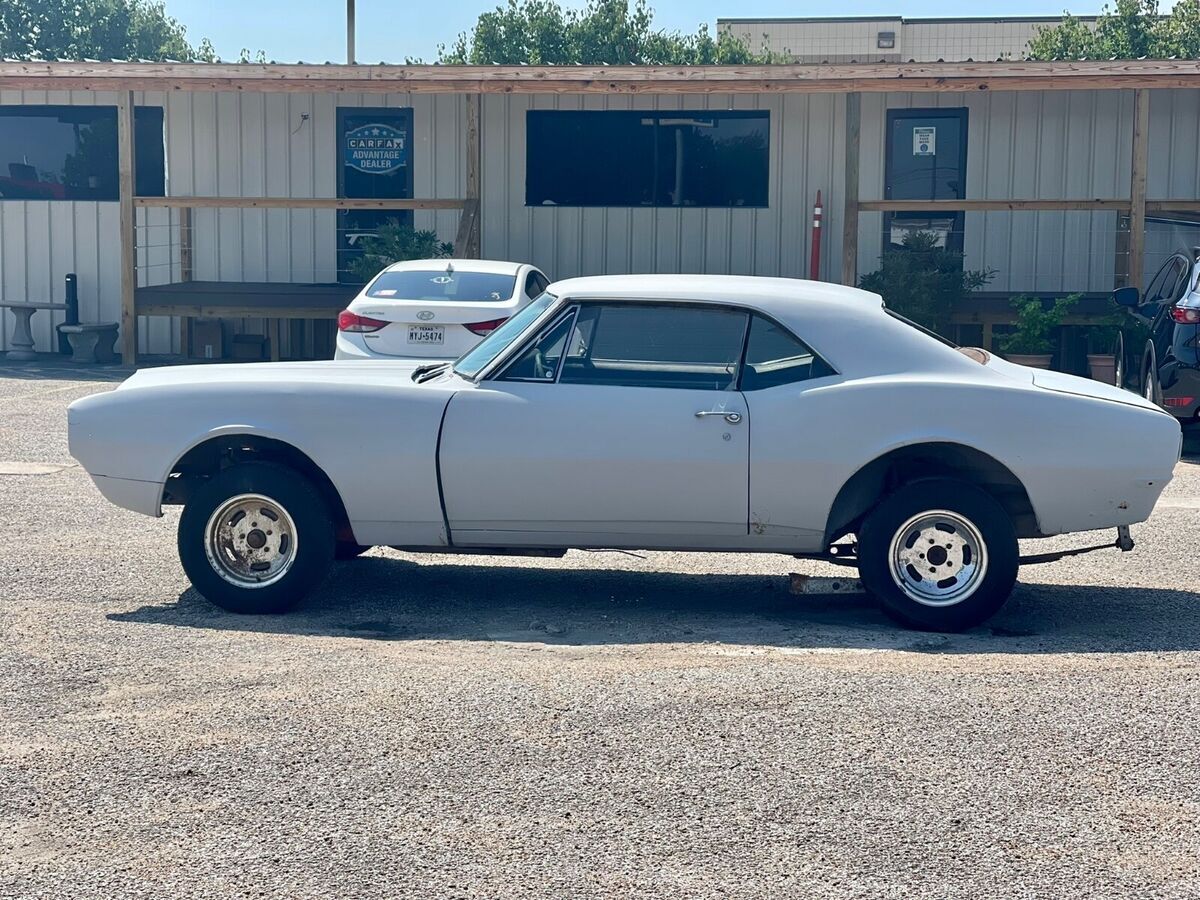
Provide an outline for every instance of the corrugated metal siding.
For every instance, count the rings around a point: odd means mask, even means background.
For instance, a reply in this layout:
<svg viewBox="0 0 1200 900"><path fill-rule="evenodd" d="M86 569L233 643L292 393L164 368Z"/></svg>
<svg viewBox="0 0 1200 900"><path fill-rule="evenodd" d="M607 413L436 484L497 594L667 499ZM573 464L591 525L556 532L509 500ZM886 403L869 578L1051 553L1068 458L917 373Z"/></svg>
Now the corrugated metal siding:
<svg viewBox="0 0 1200 900"><path fill-rule="evenodd" d="M486 255L533 262L556 279L587 274L645 272L694 272L802 276L807 273L809 219L818 188L828 197L839 189L842 152L842 103L838 95L789 95L653 95L634 97L619 95L486 95L483 100L483 248ZM763 209L525 207L525 137L526 110L541 109L764 109L770 111L770 163L769 206ZM835 251L826 242L822 256L827 272ZM828 232L840 227L840 217L826 218Z"/></svg>
<svg viewBox="0 0 1200 900"><path fill-rule="evenodd" d="M836 279L840 264L844 97L835 94L568 96L487 95L482 104L483 251L486 256L531 261L556 278L581 274L656 271L803 276L807 271L811 208L818 188L827 198L821 272ZM546 107L568 109L758 108L771 111L770 204L764 209L525 208L525 110ZM169 194L330 197L336 194L336 107L340 106L411 106L414 111L414 191L420 197L461 197L465 191L465 97L451 95L138 94L141 105L164 105ZM886 108L931 106L969 108L968 197L976 198L1037 197L1119 197L1128 193L1133 99L1130 92L1005 93L863 95L861 198L882 198ZM78 272L83 318L110 321L120 318L117 203L0 201L0 298L63 300L63 275ZM1105 290L1112 286L1117 215L1109 212L970 213L965 241L969 267L998 269L993 290ZM309 282L335 279L335 212L302 210L198 210L194 215L194 278ZM1149 196L1200 197L1200 91L1154 91L1151 106ZM178 278L178 227L178 213L139 211L141 283ZM117 104L116 94L24 92L0 92L0 103ZM140 323L142 352L178 351L177 323L158 318ZM863 214L860 224L859 272L875 269L881 245L880 214ZM415 222L452 241L459 221L457 211L417 212ZM39 348L52 347L52 317L43 312L35 316ZM0 317L0 347L7 348L12 316Z"/></svg>
<svg viewBox="0 0 1200 900"><path fill-rule="evenodd" d="M163 105L169 195L334 197L336 193L336 110L338 106L414 107L414 193L419 197L461 197L465 191L465 98L448 95L366 95L138 93L137 105ZM119 208L116 202L47 201L0 201L0 298L63 300L65 273L78 273L82 319L116 321L120 315ZM299 282L336 281L335 211L202 209L193 213L193 275L195 279ZM165 210L138 210L140 284L168 282L179 278L179 213ZM0 104L117 105L115 93L0 91ZM179 352L177 321L156 316L139 320L140 352ZM458 221L457 211L419 211L414 215L417 227L437 229L441 240L453 240ZM39 350L53 347L53 326L63 318L43 311L33 317ZM7 349L13 316L0 316L0 349ZM255 321L245 326L262 330Z"/></svg>
<svg viewBox="0 0 1200 900"><path fill-rule="evenodd" d="M968 108L967 197L973 199L1063 199L1128 197L1130 179L1133 102L1132 92L1095 91L1091 92L1006 92L970 94L864 94L862 120L861 199L883 199L887 108ZM1012 291L1107 290L1113 286L1118 213L1105 211L1021 212L971 212L966 215L964 248L968 268L996 270L988 290ZM859 272L876 269L882 245L882 215L865 212L860 219Z"/></svg>

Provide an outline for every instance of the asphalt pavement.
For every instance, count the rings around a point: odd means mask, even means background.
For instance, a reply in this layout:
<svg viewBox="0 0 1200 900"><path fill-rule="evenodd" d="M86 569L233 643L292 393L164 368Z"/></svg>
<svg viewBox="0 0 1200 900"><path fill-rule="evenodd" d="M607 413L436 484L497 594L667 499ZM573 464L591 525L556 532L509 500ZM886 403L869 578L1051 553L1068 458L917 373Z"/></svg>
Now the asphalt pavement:
<svg viewBox="0 0 1200 900"><path fill-rule="evenodd" d="M789 573L836 574L839 570L782 556L571 552L562 560L408 555L381 548L341 565L300 610L282 617L236 617L213 608L190 589L175 555L176 509L157 521L109 506L67 454L65 408L72 399L114 387L124 372L0 363L0 897L1035 897L1200 897L1200 457L1186 457L1132 554L1109 551L1024 569L1014 598L991 623L960 636L902 631L861 598L799 598L788 591ZM1029 543L1029 552L1108 539L1107 533Z"/></svg>

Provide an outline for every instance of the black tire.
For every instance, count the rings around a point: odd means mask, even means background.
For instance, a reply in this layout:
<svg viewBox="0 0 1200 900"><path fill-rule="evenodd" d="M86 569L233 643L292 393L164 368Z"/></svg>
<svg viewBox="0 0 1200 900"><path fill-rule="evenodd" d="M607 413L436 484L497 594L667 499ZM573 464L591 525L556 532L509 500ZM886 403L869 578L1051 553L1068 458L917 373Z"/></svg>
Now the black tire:
<svg viewBox="0 0 1200 900"><path fill-rule="evenodd" d="M178 549L183 568L197 591L215 605L231 612L246 614L275 614L291 609L324 579L334 554L334 526L326 504L316 488L304 476L282 465L255 462L237 465L221 471L197 489L183 510L178 529ZM269 503L258 508L264 515L261 530L256 522L240 524L255 514L233 512L226 521L224 551L213 550L229 562L209 561L209 522L219 510L246 494L269 499ZM268 564L255 561L252 551L234 545L254 547L259 540L269 542L264 551L279 563L279 575L248 570ZM251 534L238 538L234 529L255 526ZM252 578L276 579L266 584L254 584ZM261 501L242 500L245 505L253 506ZM232 571L239 567L246 569L243 576ZM227 575L217 572L220 564Z"/></svg>
<svg viewBox="0 0 1200 900"><path fill-rule="evenodd" d="M1152 343L1147 350L1144 362L1141 384L1143 397L1158 406L1163 406L1163 398L1161 386L1158 376L1158 367L1155 348Z"/></svg>
<svg viewBox="0 0 1200 900"><path fill-rule="evenodd" d="M904 625L921 630L952 632L970 628L988 619L1006 602L1014 587L1019 563L1019 549L1012 519L992 496L971 483L947 479L933 479L909 483L881 502L865 519L858 533L860 577L866 589L877 597L884 612ZM955 549L935 545L929 554L930 572L942 565L942 572L954 576L936 581L924 572L896 562L901 575L892 574L893 539L897 541L897 553L913 555L925 548L915 543L929 534L947 534ZM935 512L948 512L974 530L974 537L963 527L961 535L944 531L936 516L926 520L932 524L928 531L918 530L916 517ZM974 558L976 569L969 569L969 545L981 538L983 552ZM914 594L963 591L962 598L926 596L926 603L914 598ZM901 583L907 578L908 589Z"/></svg>
<svg viewBox="0 0 1200 900"><path fill-rule="evenodd" d="M345 561L355 559L372 548L368 545L360 545L356 543L347 541L337 541L335 546L334 559L341 561Z"/></svg>

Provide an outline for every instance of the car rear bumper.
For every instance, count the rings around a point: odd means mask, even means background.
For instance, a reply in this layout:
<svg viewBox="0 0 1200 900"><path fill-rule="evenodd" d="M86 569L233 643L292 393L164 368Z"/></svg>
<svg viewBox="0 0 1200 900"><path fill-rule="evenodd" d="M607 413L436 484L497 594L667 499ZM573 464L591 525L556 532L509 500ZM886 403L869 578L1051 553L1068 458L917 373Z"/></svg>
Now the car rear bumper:
<svg viewBox="0 0 1200 900"><path fill-rule="evenodd" d="M1162 395L1166 410L1183 422L1193 422L1200 413L1200 368L1180 365L1176 365L1163 381ZM1172 406L1171 401L1181 402L1190 397L1190 402Z"/></svg>
<svg viewBox="0 0 1200 900"><path fill-rule="evenodd" d="M432 363L457 359L464 351L456 352L455 348L435 347L420 347L410 355L386 354L375 351L369 344L363 334L339 331L336 338L334 359L358 359L391 360L418 359L424 362Z"/></svg>

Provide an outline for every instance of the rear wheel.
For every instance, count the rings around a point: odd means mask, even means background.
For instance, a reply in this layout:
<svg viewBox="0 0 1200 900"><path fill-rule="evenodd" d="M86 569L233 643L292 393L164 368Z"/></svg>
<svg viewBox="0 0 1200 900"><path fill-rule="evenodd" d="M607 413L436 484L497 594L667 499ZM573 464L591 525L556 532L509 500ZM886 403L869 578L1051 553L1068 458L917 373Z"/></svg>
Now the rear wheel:
<svg viewBox="0 0 1200 900"><path fill-rule="evenodd" d="M931 480L909 483L879 504L863 523L859 535L859 569L864 586L877 597L886 613L909 627L935 631L957 631L977 625L995 613L1009 597L1015 582L1019 557L1016 533L1007 512L988 494L971 483L948 480Z"/></svg>
<svg viewBox="0 0 1200 900"><path fill-rule="evenodd" d="M334 527L326 505L316 488L300 474L278 464L256 462L234 466L222 471L202 485L189 500L179 522L178 545L181 562L193 586L209 601L231 612L258 614L283 612L295 605L325 577L334 553Z"/></svg>

